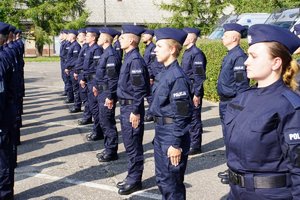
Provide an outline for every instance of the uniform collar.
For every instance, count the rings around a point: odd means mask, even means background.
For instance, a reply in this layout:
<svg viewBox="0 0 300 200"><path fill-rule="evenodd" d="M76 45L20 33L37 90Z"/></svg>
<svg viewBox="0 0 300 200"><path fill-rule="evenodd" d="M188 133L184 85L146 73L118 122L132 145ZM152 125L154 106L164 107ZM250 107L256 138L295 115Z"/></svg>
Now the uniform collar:
<svg viewBox="0 0 300 200"><path fill-rule="evenodd" d="M278 88L285 85L282 79L281 78L272 84L266 87L258 88L256 88L257 94L260 95L267 94L275 92Z"/></svg>
<svg viewBox="0 0 300 200"><path fill-rule="evenodd" d="M240 46L238 45L236 46L227 52L229 53L234 52L240 49Z"/></svg>
<svg viewBox="0 0 300 200"><path fill-rule="evenodd" d="M125 59L131 55L133 53L137 51L139 51L139 49L137 48L133 48L133 49L126 53L125 52L124 59Z"/></svg>
<svg viewBox="0 0 300 200"><path fill-rule="evenodd" d="M173 61L170 65L166 66L165 67L166 70L171 69L169 68L173 68L173 66L175 66L179 65L178 62L177 58L176 60Z"/></svg>

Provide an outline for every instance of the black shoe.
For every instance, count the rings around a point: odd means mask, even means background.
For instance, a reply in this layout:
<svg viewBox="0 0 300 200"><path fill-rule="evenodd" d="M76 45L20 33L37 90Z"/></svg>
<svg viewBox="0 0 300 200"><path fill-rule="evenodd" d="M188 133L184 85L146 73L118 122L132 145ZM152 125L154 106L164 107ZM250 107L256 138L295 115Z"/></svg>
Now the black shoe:
<svg viewBox="0 0 300 200"><path fill-rule="evenodd" d="M224 184L229 184L229 178L221 178L221 183Z"/></svg>
<svg viewBox="0 0 300 200"><path fill-rule="evenodd" d="M125 184L126 186L126 181L128 180L124 179L123 181L117 183L116 187L117 185L117 189L118 187L120 189L124 187Z"/></svg>
<svg viewBox="0 0 300 200"><path fill-rule="evenodd" d="M101 152L96 154L96 158L100 159L98 158L102 157L102 155L106 154L105 150L104 150Z"/></svg>
<svg viewBox="0 0 300 200"><path fill-rule="evenodd" d="M71 113L76 113L81 112L81 108L77 108L73 107L68 111Z"/></svg>
<svg viewBox="0 0 300 200"><path fill-rule="evenodd" d="M145 122L149 122L154 121L154 118L151 116L146 116L144 120Z"/></svg>
<svg viewBox="0 0 300 200"><path fill-rule="evenodd" d="M201 149L199 148L191 148L189 152L189 155L194 155L202 153Z"/></svg>
<svg viewBox="0 0 300 200"><path fill-rule="evenodd" d="M88 141L95 141L104 139L104 136L103 135L99 135L92 133L88 134L87 133L86 137Z"/></svg>
<svg viewBox="0 0 300 200"><path fill-rule="evenodd" d="M106 154L105 153L103 154L100 156L99 155L98 161L101 162L107 162L114 161L118 159L118 155L116 154L110 154L112 155Z"/></svg>
<svg viewBox="0 0 300 200"><path fill-rule="evenodd" d="M218 174L218 177L222 179L229 179L229 170L228 169L223 172L219 172Z"/></svg>
<svg viewBox="0 0 300 200"><path fill-rule="evenodd" d="M93 123L91 119L81 119L79 120L78 121L78 125L83 125L92 124Z"/></svg>
<svg viewBox="0 0 300 200"><path fill-rule="evenodd" d="M74 100L67 99L63 102L66 103L74 103Z"/></svg>
<svg viewBox="0 0 300 200"><path fill-rule="evenodd" d="M140 182L138 182L134 184L127 184L127 183L123 185L123 187L118 190L118 193L121 195L127 195L142 189L142 183Z"/></svg>

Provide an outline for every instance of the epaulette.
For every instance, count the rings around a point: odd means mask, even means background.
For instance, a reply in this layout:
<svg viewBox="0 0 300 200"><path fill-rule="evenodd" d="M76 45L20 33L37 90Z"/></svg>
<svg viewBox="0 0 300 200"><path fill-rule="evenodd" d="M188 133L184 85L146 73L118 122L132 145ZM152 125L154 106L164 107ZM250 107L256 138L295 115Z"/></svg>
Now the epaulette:
<svg viewBox="0 0 300 200"><path fill-rule="evenodd" d="M132 57L132 59L138 59L139 57L139 55L137 54L133 54Z"/></svg>
<svg viewBox="0 0 300 200"><path fill-rule="evenodd" d="M182 68L174 68L174 70L172 70L175 78L177 78L175 79L181 78L185 76L182 74L184 74L183 70L180 69Z"/></svg>
<svg viewBox="0 0 300 200"><path fill-rule="evenodd" d="M197 54L202 52L201 51L200 49L196 47L197 48L193 48L192 50L193 54Z"/></svg>
<svg viewBox="0 0 300 200"><path fill-rule="evenodd" d="M286 90L286 91L282 93L283 96L287 98L290 103L292 104L295 109L296 109L300 108L300 96L294 92L290 90Z"/></svg>

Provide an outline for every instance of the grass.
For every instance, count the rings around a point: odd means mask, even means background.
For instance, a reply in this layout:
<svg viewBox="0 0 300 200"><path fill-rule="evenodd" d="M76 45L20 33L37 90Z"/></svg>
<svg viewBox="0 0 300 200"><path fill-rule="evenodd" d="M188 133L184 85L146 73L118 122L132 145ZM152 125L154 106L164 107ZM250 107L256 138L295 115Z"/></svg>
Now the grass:
<svg viewBox="0 0 300 200"><path fill-rule="evenodd" d="M53 56L49 57L26 57L24 58L25 62L58 62L60 61L60 57L58 56Z"/></svg>

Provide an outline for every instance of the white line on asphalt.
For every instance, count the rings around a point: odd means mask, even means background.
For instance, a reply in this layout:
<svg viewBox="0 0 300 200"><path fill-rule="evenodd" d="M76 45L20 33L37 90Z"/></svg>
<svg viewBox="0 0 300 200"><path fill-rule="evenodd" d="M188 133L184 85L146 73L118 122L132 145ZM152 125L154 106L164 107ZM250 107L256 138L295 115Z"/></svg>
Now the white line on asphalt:
<svg viewBox="0 0 300 200"><path fill-rule="evenodd" d="M31 85L27 88L29 89L33 87L40 87L51 88L57 90L63 90L63 86L59 87L60 86L53 86L45 85L33 84L29 84ZM27 84L29 85L28 82Z"/></svg>
<svg viewBox="0 0 300 200"><path fill-rule="evenodd" d="M54 176L46 175L48 174L34 173L25 173L21 175L24 175L30 177L40 178L41 179L45 179L49 180L62 182L64 183L68 183L76 185L84 186L92 188L96 188L99 189L113 192L117 193L118 192L117 188L112 186L101 184L90 182L79 181L77 180L66 178ZM162 198L161 195L156 194L144 191L139 191L127 196L133 196L133 195L137 196L144 197L152 199L156 199L158 200Z"/></svg>
<svg viewBox="0 0 300 200"><path fill-rule="evenodd" d="M80 126L80 127L76 125L69 125L61 123L53 122L46 122L35 120L25 120L25 127L26 129L26 124L29 123L37 123L46 124L50 126L52 125L53 126L59 125L60 126L64 126L72 128L82 129L86 129L90 130L91 128L90 126L86 127L87 126Z"/></svg>

